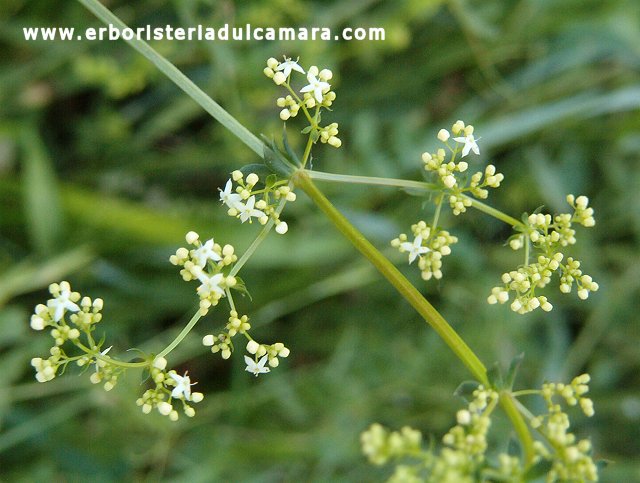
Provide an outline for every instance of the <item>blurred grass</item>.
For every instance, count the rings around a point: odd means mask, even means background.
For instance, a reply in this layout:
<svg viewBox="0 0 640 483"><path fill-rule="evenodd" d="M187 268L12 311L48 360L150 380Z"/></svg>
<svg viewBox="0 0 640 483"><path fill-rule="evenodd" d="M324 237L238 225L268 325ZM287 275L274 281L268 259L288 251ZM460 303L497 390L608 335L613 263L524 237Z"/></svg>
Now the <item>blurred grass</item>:
<svg viewBox="0 0 640 483"><path fill-rule="evenodd" d="M194 420L171 424L159 417L142 415L134 402L140 391L138 374L131 374L108 394L73 373L47 384L35 384L28 360L46 351L47 337L27 329L32 307L45 299L47 283L65 278L85 294L106 298L104 329L119 351L137 345L154 351L180 329L196 300L166 260L190 228L245 249L254 229L232 222L218 206L218 191L231 171L256 157L122 42L27 43L22 37L22 26L98 26L99 22L75 2L6 0L0 14L0 362L5 378L0 395L0 481L368 481L384 479L385 472L369 466L359 452L358 433L375 420L396 428L408 423L437 438L451 425L458 403L451 393L468 375L430 331L356 255L303 196L286 210L291 233L267 242L242 274L255 301L239 301L254 321L259 339L285 341L293 355L267 378L247 379L240 360L225 363L200 347L199 336L225 324L224 314L212 313L171 359L191 372L207 396ZM597 228L580 231L574 253L602 287L587 303L553 293L554 312L520 317L503 307L488 307L483 300L501 273L518 262L502 244L509 234L504 227L478 213L442 220L461 240L448 261L442 282L423 284L411 266L400 265L488 364L525 351L521 387L590 371L597 416L574 420L577 434L592 437L597 456L614 461L601 477L611 482L640 480L640 415L638 329L640 202L640 5L633 0L495 1L318 2L298 0L270 0L262 2L148 0L134 3L104 2L129 25L255 24L266 25L384 26L387 42L157 43L152 44L256 134L277 135L281 129L274 104L278 91L260 72L268 56L300 55L303 62L332 67L338 98L330 120L341 123L342 150L316 149L314 168L342 173L420 178L420 153L434 147L436 130L460 118L476 125L484 153L507 177L490 202L516 216L539 206L561 211L566 193L588 194L596 210ZM380 247L422 216L420 201L393 190L326 186L328 196Z"/></svg>

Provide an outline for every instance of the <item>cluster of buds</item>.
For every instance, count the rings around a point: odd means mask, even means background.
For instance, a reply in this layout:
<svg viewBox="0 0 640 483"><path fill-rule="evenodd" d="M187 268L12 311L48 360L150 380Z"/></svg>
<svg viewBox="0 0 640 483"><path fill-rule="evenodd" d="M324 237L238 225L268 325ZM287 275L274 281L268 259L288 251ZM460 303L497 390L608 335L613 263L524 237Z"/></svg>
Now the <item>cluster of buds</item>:
<svg viewBox="0 0 640 483"><path fill-rule="evenodd" d="M276 233L283 234L288 231L288 224L281 220L278 206L281 200L296 201L296 195L285 182L277 182L272 184L264 180L264 187L256 188L261 179L256 173L250 173L245 177L241 171L235 170L226 184L224 190L220 190L220 199L227 208L227 213L231 216L238 218L243 223L247 221L251 222L254 217L260 224L265 225L270 219L274 220Z"/></svg>
<svg viewBox="0 0 640 483"><path fill-rule="evenodd" d="M421 453L422 434L418 431L406 426L399 431L390 431L379 424L375 423L366 431L362 433L360 438L361 442L362 451L372 464L383 465L392 459L415 455L417 455Z"/></svg>
<svg viewBox="0 0 640 483"><path fill-rule="evenodd" d="M31 364L36 371L36 379L40 382L45 382L54 379L60 367L65 366L72 360L82 360L86 363L94 362L97 369L99 361L93 356L85 356L81 359L68 357L62 346L69 342L74 345L78 345L83 334L87 339L89 347L95 352L99 352L99 348L95 344L91 335L97 325L102 319L103 300L99 298L92 300L88 297L83 297L77 292L72 291L69 282L63 281L49 285L49 292L53 297L47 301L47 304L38 304L35 308L35 312L31 317L30 324L32 329L40 331L49 328L54 343L49 352L51 356L46 359L39 358L33 358Z"/></svg>
<svg viewBox="0 0 640 483"><path fill-rule="evenodd" d="M487 434L491 423L490 416L498 400L498 393L492 390L485 389L483 386L479 386L473 393L473 400L469 403L468 408L458 411L456 415L457 425L450 429L448 433L443 437L443 443L453 450L463 455L467 458L472 458L478 462L481 462L487 449Z"/></svg>
<svg viewBox="0 0 640 483"><path fill-rule="evenodd" d="M462 160L455 161L460 151L463 159L471 152L477 155L480 153L479 148L473 134L475 128L471 125L465 125L463 121L459 120L451 126L454 137L455 145L450 144L451 133L445 129L441 129L436 137L445 144L451 154L451 158L447 162L447 151L442 148L433 153L426 152L422 154L422 160L426 171L437 175L440 184L448 195L448 201L455 216L465 212L472 204L472 199L464 193L469 193L478 199L485 199L489 196L487 188L495 188L499 187L504 178L503 174L497 172L494 165L488 165L484 171L475 172L469 179L460 175L466 172L469 166L467 162Z"/></svg>
<svg viewBox="0 0 640 483"><path fill-rule="evenodd" d="M488 447L487 434L490 427L490 416L498 401L498 393L480 386L473 392L474 398L466 409L458 411L456 418L458 423L443 438L444 446L438 454L432 449L422 449L422 436L420 432L409 427L404 427L399 431L390 431L378 424L374 424L361 435L361 448L372 464L382 465L394 460L400 462L388 482L414 482L475 481L474 477L485 471L494 473L501 470L489 466L485 456ZM515 460L514 466L521 467L521 461Z"/></svg>
<svg viewBox="0 0 640 483"><path fill-rule="evenodd" d="M235 310L231 310L228 322L225 327L226 331L222 332L217 335L209 334L203 337L203 345L210 347L212 353L220 352L223 359L229 359L234 349L233 344L231 339L238 333L248 337L247 331L250 330L251 326L247 315L240 316Z"/></svg>
<svg viewBox="0 0 640 483"><path fill-rule="evenodd" d="M491 419L500 397L498 392L480 385L473 391L471 400L465 409L459 410L456 415L456 425L447 432L442 439L443 446L439 451L431 445L428 449L421 446L422 436L420 432L406 426L400 431L391 431L375 423L361 435L362 451L372 464L379 465L395 462L397 466L389 482L426 482L493 481L524 481L529 468L520 457L501 452L493 457L487 456L489 449L488 433L491 425ZM541 416L534 416L525 409L524 414L529 418L531 426L541 434L546 442L535 441L533 447L535 453L534 462L540 466L547 464L549 469L545 481L598 481L597 467L591 457L591 443L587 440L577 441L574 435L568 432L570 424L569 419L558 400L563 400L569 406L580 405L585 415L593 416L593 404L585 395L588 391L589 376L584 374L573 379L571 384L548 383L543 385L542 390L523 391L529 394L536 393L543 397L547 407L547 413Z"/></svg>
<svg viewBox="0 0 640 483"><path fill-rule="evenodd" d="M407 235L403 233L391 241L391 246L398 249L401 253L408 253L409 263L412 263L418 257L418 266L421 272L421 275L424 280L430 280L432 277L438 279L442 278L442 257L451 254L451 245L457 243L458 239L447 231L443 230L435 232L425 221L420 221L410 227L415 238L412 242L408 241Z"/></svg>
<svg viewBox="0 0 640 483"><path fill-rule="evenodd" d="M245 355L245 361L247 364L246 371L250 372L257 376L261 373L265 373L270 371L269 367L266 367L267 362L270 367L276 368L279 364L279 357L284 358L289 357L290 350L280 342L269 345L259 343L252 339L247 343L246 350L253 355L253 359Z"/></svg>
<svg viewBox="0 0 640 483"><path fill-rule="evenodd" d="M286 121L297 116L301 110L312 124L302 131L310 134L314 142L320 141L337 148L341 146L342 142L338 137L338 123L332 123L324 127L319 125L320 113L321 108L330 108L337 97L329 82L333 76L332 71L326 68L321 70L316 66L312 66L306 71L299 65L297 60L285 57L282 63L274 58L269 58L263 73L277 85L287 88L288 94L277 99L276 104L281 110L279 114L281 120ZM307 84L297 91L291 87L291 78L294 71L306 76Z"/></svg>
<svg viewBox="0 0 640 483"><path fill-rule="evenodd" d="M175 370L166 371L167 361L164 357L159 357L154 360L149 370L150 374L150 378L155 385L154 388L146 390L144 394L135 403L141 407L142 413L149 414L155 407L161 415L166 416L173 421L178 420L179 416L178 412L174 406L180 404L186 416L191 417L195 416L195 409L189 403L197 403L203 400L204 396L201 392L192 392L191 387L196 383L192 383L186 372L183 376L178 375Z"/></svg>
<svg viewBox="0 0 640 483"><path fill-rule="evenodd" d="M588 384L591 377L587 374L583 374L573 379L572 384L554 383L547 383L543 385L541 392L547 407L547 414L532 418L531 425L541 433L549 443L548 447L539 441L535 443L536 452L544 458L552 461L552 466L548 475L548 481L594 481L598 480L597 467L591 456L592 448L591 443L588 439L577 440L574 434L569 432L570 424L569 418L557 401L561 398L569 406L579 405L586 416L590 417L594 415L593 403L591 399L583 396L589 391Z"/></svg>
<svg viewBox="0 0 640 483"><path fill-rule="evenodd" d="M177 250L175 254L170 257L170 262L174 265L183 267L180 273L185 281L197 280L201 283L197 289L200 300L200 315L206 315L210 307L217 305L220 299L226 295L225 290L234 287L237 282L234 276L225 276L223 270L237 260L233 246L229 245L222 247L211 238L204 243L199 240L199 235L192 231L186 234L186 242L195 248L190 249L182 247Z"/></svg>
<svg viewBox="0 0 640 483"><path fill-rule="evenodd" d="M515 299L511 304L511 309L516 312L522 314L532 311L539 307L546 311L550 311L552 306L545 296L536 295L536 289L541 289L549 283L554 272L558 272L560 280L559 290L563 293L570 293L575 283L578 297L583 300L587 299L590 293L599 289L598 284L588 275L584 274L580 268L580 262L571 257L565 257L561 250L576 243L575 231L571 225L575 222L587 227L594 226L593 209L588 207L588 198L580 195L576 200L573 195L568 195L567 200L574 209L574 214L560 214L553 217L549 214L537 213L528 216L523 232L512 237L509 242L511 249L518 250L530 243L540 254L535 263L528 263L514 271L502 274L503 286L494 287L487 300L489 304L506 303L510 297L510 292L514 292Z"/></svg>

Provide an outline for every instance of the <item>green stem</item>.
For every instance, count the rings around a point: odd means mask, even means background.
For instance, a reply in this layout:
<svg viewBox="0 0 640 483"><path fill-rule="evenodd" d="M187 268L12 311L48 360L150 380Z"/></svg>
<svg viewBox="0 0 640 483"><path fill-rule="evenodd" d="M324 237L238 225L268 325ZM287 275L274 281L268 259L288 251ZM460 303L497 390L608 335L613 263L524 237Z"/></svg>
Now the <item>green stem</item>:
<svg viewBox="0 0 640 483"><path fill-rule="evenodd" d="M345 175L306 170L304 173L309 178L314 180L346 183L353 184L375 185L415 189L430 191L438 190L439 186L433 183L429 183L410 180L403 180L399 179L361 176Z"/></svg>
<svg viewBox="0 0 640 483"><path fill-rule="evenodd" d="M435 233L439 219L444 198L443 194L441 194L438 198L435 211L434 216L431 227L432 227L433 232Z"/></svg>
<svg viewBox="0 0 640 483"><path fill-rule="evenodd" d="M139 40L134 37L130 40L124 40L132 47L150 61L163 73L213 117L217 120L240 140L261 157L263 157L263 142L246 128L197 86L170 62L158 53L143 40ZM97 0L77 0L107 25L112 24L121 30L128 27L124 23Z"/></svg>
<svg viewBox="0 0 640 483"><path fill-rule="evenodd" d="M301 170L294 174L292 179L316 204L323 211L336 227L379 271L441 337L444 341L470 371L478 381L485 385L489 386L485 367L474 353L439 313L387 258L383 255L336 209L315 185L310 178L307 171Z"/></svg>
<svg viewBox="0 0 640 483"><path fill-rule="evenodd" d="M360 176L344 175L307 170L305 173L310 179L321 181L339 182L344 183L374 185L404 188L422 190L426 192L437 191L443 189L435 183L431 183L399 179ZM462 197L471 201L472 206L478 210L496 218L514 227L524 227L522 222L508 215L465 194L458 194Z"/></svg>
<svg viewBox="0 0 640 483"><path fill-rule="evenodd" d="M535 452L533 444L533 440L527 424L524 419L516 404L517 402L510 391L504 390L500 392L500 401L501 405L511 422L523 447L524 455L524 461L527 468L534 462Z"/></svg>
<svg viewBox="0 0 640 483"><path fill-rule="evenodd" d="M116 359L101 354L86 346L78 341L73 341L74 345L82 350L88 354L88 355L93 356L97 359L105 362L112 365L125 368L140 368L145 367L149 365L149 361L135 362L128 362L120 361Z"/></svg>
<svg viewBox="0 0 640 483"><path fill-rule="evenodd" d="M467 195L461 194L460 196L471 201L471 206L478 210L496 218L516 228L524 228L525 225L520 221L488 205L479 201L474 198Z"/></svg>
<svg viewBox="0 0 640 483"><path fill-rule="evenodd" d="M187 335L196 324L202 316L198 310L192 317L188 324L187 324L173 341L164 349L155 357L157 358L164 357L170 353Z"/></svg>

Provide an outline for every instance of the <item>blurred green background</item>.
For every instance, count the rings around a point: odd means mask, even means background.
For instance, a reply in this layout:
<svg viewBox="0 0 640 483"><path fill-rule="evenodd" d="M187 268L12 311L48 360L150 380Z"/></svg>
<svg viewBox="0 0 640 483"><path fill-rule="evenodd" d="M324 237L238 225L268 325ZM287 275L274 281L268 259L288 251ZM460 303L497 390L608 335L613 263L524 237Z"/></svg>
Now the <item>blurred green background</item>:
<svg viewBox="0 0 640 483"><path fill-rule="evenodd" d="M201 336L221 328L227 319L223 311L211 312L169 360L180 371L187 370L206 396L195 418L172 423L157 414L143 415L134 402L141 392L139 373L130 373L108 394L73 370L45 385L35 382L29 359L46 354L50 337L29 330L28 318L35 304L46 300L48 283L67 278L82 294L106 299L102 330L117 353L133 346L156 352L176 334L196 308L194 285L184 283L168 260L190 228L244 251L259 228L230 220L219 206L218 192L231 170L258 159L124 42L25 42L21 28L39 26L99 27L100 23L76 1L2 0L0 11L0 368L0 481L381 481L390 473L368 465L359 450L358 434L374 421L396 428L408 424L438 439L452 424L460 403L452 392L469 375L438 338L334 230L303 194L285 212L291 230L285 237L271 236L242 273L254 300L240 300L240 308L252 317L255 337L266 342L284 341L293 354L267 377L248 377L238 352L231 363L211 354L200 343ZM613 482L640 481L640 359L638 326L640 270L640 4L636 0L380 1L227 0L145 0L104 2L129 25L220 25L385 27L385 42L156 42L151 44L256 134L279 136L281 125L274 102L281 92L261 73L267 57L287 54L333 70L337 100L326 122L340 122L342 149L317 147L313 167L328 172L421 179L420 153L437 148L436 131L460 118L476 126L484 161L494 162L507 179L488 201L515 216L543 205L551 212L566 210L565 193L586 194L596 211L597 227L579 230L573 253L602 288L585 303L552 289L553 312L521 316L484 302L491 288L519 260L503 243L511 233L505 226L475 211L456 218L447 213L441 223L461 240L446 261L443 281L425 283L388 242L419 219L430 219L431 207L396 190L325 185L327 196L411 278L485 361L506 363L522 350L526 355L517 387L524 388L590 371L597 415L589 420L574 412L574 432L593 439L596 457L613 461L601 480ZM498 423L494 433L502 451L509 429Z"/></svg>

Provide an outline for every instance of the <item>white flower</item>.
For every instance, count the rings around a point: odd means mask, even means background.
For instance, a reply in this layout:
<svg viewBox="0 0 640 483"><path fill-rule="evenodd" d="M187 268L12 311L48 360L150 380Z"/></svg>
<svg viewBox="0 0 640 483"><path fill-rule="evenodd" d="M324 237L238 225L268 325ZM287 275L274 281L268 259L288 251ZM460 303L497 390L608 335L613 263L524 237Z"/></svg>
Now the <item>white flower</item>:
<svg viewBox="0 0 640 483"><path fill-rule="evenodd" d="M171 394L171 398L180 398L183 394L185 400L190 401L191 399L191 391L190 387L196 383L190 383L190 379L187 375L187 372L185 372L184 376L180 376L175 373L171 372L169 374L172 379L176 382L176 386L173 390Z"/></svg>
<svg viewBox="0 0 640 483"><path fill-rule="evenodd" d="M460 143L465 143L462 152L462 158L469 154L470 151L473 151L476 155L480 154L479 148L474 137L472 133L468 135L463 137L459 137L453 138L453 140Z"/></svg>
<svg viewBox="0 0 640 483"><path fill-rule="evenodd" d="M237 193L232 193L232 181L230 178L226 183L224 191L220 189L220 200L230 208L239 209L242 205L241 200L241 196Z"/></svg>
<svg viewBox="0 0 640 483"><path fill-rule="evenodd" d="M197 292L198 294L205 297L214 292L220 295L224 295L224 290L220 285L224 279L224 275L220 273L214 275L210 277L203 273L197 278L203 283L198 287Z"/></svg>
<svg viewBox="0 0 640 483"><path fill-rule="evenodd" d="M105 361L98 359L96 359L96 372L98 372L98 367L102 367L106 366L107 363ZM106 356L106 354L110 351L113 346L111 346L107 348L99 353L102 356Z"/></svg>
<svg viewBox="0 0 640 483"><path fill-rule="evenodd" d="M221 259L220 255L213 250L214 244L214 240L210 238L207 242L195 250L193 252L192 258L196 260L198 265L202 268L205 267L208 260L216 261L220 261Z"/></svg>
<svg viewBox="0 0 640 483"><path fill-rule="evenodd" d="M297 62L289 58L285 58L285 62L280 63L276 69L276 71L282 71L286 79L290 76L292 69L300 73L305 74L304 70Z"/></svg>
<svg viewBox="0 0 640 483"><path fill-rule="evenodd" d="M260 218L266 216L264 212L254 208L255 204L255 196L252 195L247 201L246 204L241 203L241 206L237 209L239 212L240 219L242 223L248 220L252 217Z"/></svg>
<svg viewBox="0 0 640 483"><path fill-rule="evenodd" d="M245 355L244 358L247 365L245 371L253 373L256 377L262 373L266 373L270 372L269 367L265 367L266 362L267 364L268 357L267 355L263 356L257 363L251 358Z"/></svg>
<svg viewBox="0 0 640 483"><path fill-rule="evenodd" d="M318 103L321 103L323 99L323 90L330 90L330 85L326 82L318 80L312 73L308 73L307 78L310 83L299 91L303 93L309 92L313 92L313 94Z"/></svg>
<svg viewBox="0 0 640 483"><path fill-rule="evenodd" d="M54 308L54 313L53 318L56 323L61 320L64 314L65 309L71 311L76 312L80 311L80 307L77 304L70 300L72 294L69 284L62 283L60 287L60 294L54 299L49 300L47 304L49 308Z"/></svg>
<svg viewBox="0 0 640 483"><path fill-rule="evenodd" d="M409 252L409 263L413 262L417 256L421 255L430 251L431 250L427 247L422 246L422 235L417 235L413 243L408 242L404 242L400 244L400 248L405 251Z"/></svg>

